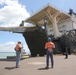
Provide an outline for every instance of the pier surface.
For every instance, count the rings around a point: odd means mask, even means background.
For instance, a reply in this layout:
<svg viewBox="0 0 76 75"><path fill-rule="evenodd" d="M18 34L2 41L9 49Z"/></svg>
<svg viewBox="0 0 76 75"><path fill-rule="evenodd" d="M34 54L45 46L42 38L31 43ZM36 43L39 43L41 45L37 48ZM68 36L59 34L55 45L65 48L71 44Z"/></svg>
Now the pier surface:
<svg viewBox="0 0 76 75"><path fill-rule="evenodd" d="M66 57L63 55L54 55L54 68L53 69L49 68L50 69L45 69L46 63L46 56L42 57L32 57L25 59L21 60L19 64L20 64L20 67L19 68L15 68L15 61L5 61L7 60L3 61L0 61L0 75L76 75L76 55L69 55L68 59L63 59Z"/></svg>

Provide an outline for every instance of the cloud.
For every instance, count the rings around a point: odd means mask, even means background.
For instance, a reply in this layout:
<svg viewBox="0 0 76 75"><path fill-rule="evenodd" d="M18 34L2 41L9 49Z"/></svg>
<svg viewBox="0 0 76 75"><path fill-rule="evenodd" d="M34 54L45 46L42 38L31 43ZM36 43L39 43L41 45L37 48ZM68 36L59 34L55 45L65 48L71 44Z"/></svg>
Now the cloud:
<svg viewBox="0 0 76 75"><path fill-rule="evenodd" d="M14 48L16 44L15 42L6 42L8 43L0 44L0 52L14 52Z"/></svg>
<svg viewBox="0 0 76 75"><path fill-rule="evenodd" d="M9 25L9 27L14 26L19 26L19 24L20 24L22 20L24 20L30 16L31 15L27 12L26 7L27 6L19 4L18 0L0 0L0 5L2 5L3 7L0 8L0 15L1 13L0 18L0 26L4 26L8 27ZM4 5L5 6L3 6L3 5Z"/></svg>

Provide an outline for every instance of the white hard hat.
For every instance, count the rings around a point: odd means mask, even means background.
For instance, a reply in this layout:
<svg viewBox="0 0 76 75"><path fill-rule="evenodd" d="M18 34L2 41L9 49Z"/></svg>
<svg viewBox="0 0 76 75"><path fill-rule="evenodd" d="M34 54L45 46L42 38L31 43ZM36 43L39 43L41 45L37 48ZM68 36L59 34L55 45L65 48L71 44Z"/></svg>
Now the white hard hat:
<svg viewBox="0 0 76 75"><path fill-rule="evenodd" d="M21 42L21 40L20 40L17 42Z"/></svg>

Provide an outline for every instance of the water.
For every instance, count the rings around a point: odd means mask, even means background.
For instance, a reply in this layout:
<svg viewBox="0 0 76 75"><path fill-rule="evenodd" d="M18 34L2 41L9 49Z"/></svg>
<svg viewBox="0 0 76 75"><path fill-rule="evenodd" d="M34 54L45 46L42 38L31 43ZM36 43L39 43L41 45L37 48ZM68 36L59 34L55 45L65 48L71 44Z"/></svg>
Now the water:
<svg viewBox="0 0 76 75"><path fill-rule="evenodd" d="M0 52L0 58L7 58L7 56L16 56L16 53L14 52Z"/></svg>
<svg viewBox="0 0 76 75"><path fill-rule="evenodd" d="M16 56L16 52L0 52L0 58L7 58L7 56ZM30 52L26 52L26 55L30 55Z"/></svg>

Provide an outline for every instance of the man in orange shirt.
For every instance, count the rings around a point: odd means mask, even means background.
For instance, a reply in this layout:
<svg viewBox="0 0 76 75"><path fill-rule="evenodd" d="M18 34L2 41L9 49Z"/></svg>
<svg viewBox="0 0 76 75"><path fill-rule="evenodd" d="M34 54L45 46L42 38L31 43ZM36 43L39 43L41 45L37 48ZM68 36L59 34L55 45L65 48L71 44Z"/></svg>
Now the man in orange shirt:
<svg viewBox="0 0 76 75"><path fill-rule="evenodd" d="M20 67L18 66L20 65L18 65L20 60L21 54L22 44L21 46L21 41L19 39L18 43L15 48L16 54L16 68Z"/></svg>
<svg viewBox="0 0 76 75"><path fill-rule="evenodd" d="M53 43L51 38L49 36L48 41L45 45L46 53L46 67L44 68L48 69L49 67L49 56L51 59L51 67L52 69L54 65L53 54L53 48L55 48L55 47L54 43Z"/></svg>

